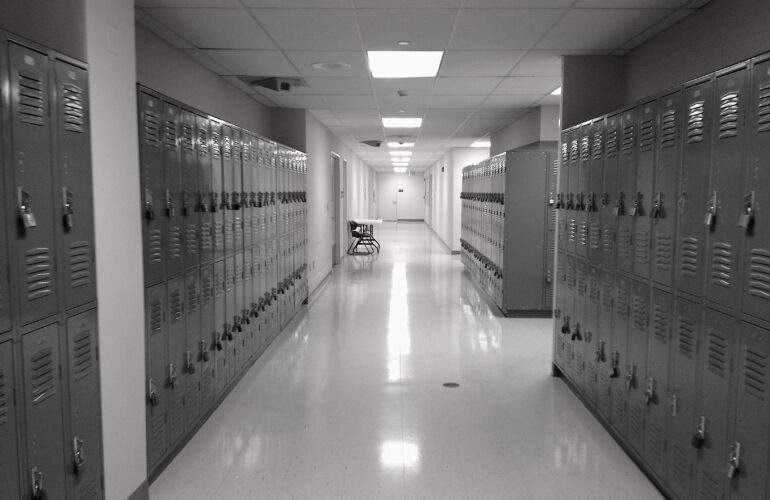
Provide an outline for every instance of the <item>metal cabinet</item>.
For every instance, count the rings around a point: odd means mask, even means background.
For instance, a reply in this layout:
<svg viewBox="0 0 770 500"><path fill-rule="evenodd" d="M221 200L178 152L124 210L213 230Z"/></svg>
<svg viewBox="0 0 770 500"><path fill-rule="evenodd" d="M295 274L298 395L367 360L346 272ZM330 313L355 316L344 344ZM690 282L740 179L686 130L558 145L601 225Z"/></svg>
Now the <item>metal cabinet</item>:
<svg viewBox="0 0 770 500"><path fill-rule="evenodd" d="M636 212L638 206L636 184L636 176L638 153L639 131L639 117L637 108L631 108L621 113L619 154L618 167L617 204L615 210L618 221L616 237L616 265L619 270L629 273L633 272L634 260L634 235Z"/></svg>
<svg viewBox="0 0 770 500"><path fill-rule="evenodd" d="M147 443L148 467L154 467L161 460L167 449L167 438L166 413L170 406L168 388L166 382L166 328L164 315L166 306L165 282L145 289L145 322L146 370L147 428Z"/></svg>
<svg viewBox="0 0 770 500"><path fill-rule="evenodd" d="M590 174L588 178L587 191L585 202L585 209L587 214L588 234L588 258L595 263L602 263L602 243L603 197L604 170L605 120L601 118L593 121L590 130L589 142L590 146Z"/></svg>
<svg viewBox="0 0 770 500"><path fill-rule="evenodd" d="M628 399L633 379L629 377L630 364L628 358L628 339L630 324L631 290L631 283L629 279L617 274L614 280L614 293L610 359L609 364L612 403L610 424L622 436L626 436L627 432Z"/></svg>
<svg viewBox="0 0 770 500"><path fill-rule="evenodd" d="M179 194L178 210L182 219L182 241L184 269L189 270L198 265L200 251L199 224L199 211L201 207L201 201L202 193L199 195L198 170L196 144L196 116L192 111L182 108L180 118L180 127L181 135L180 139L181 169L181 190Z"/></svg>
<svg viewBox="0 0 770 500"><path fill-rule="evenodd" d="M167 389L167 434L170 448L184 435L186 419L184 405L185 399L184 367L186 362L186 345L184 305L184 292L185 284L183 276L178 276L166 281L166 316L167 356L164 363L165 375L164 383Z"/></svg>
<svg viewBox="0 0 770 500"><path fill-rule="evenodd" d="M162 140L162 130L163 112L162 101L156 96L141 90L138 95L140 120L140 154L141 174L144 265L145 285L152 285L161 281L165 274L166 253L164 246L166 221L162 214L161 204L164 182Z"/></svg>
<svg viewBox="0 0 770 500"><path fill-rule="evenodd" d="M591 162L591 135L592 123L582 124L577 132L578 147L577 182L574 205L574 209L576 213L576 254L581 257L588 257L590 238L588 220L588 212L589 208L588 204Z"/></svg>
<svg viewBox="0 0 770 500"><path fill-rule="evenodd" d="M212 263L200 265L200 300L199 304L200 314L200 335L196 351L200 369L200 400L201 412L205 412L214 402L216 377L216 352L221 343L215 322L215 293L214 268Z"/></svg>
<svg viewBox="0 0 770 500"><path fill-rule="evenodd" d="M648 339L649 344L645 379L638 379L644 392L641 396L645 408L644 449L644 458L655 476L662 481L666 478L667 457L666 453L668 436L667 432L669 376L671 341L671 332L674 321L673 301L670 292L653 288L651 299L651 326Z"/></svg>
<svg viewBox="0 0 770 500"><path fill-rule="evenodd" d="M621 199L618 190L618 168L620 125L620 115L611 115L606 118L606 144L604 150L603 192L601 199L601 219L602 223L601 240L601 265L611 268L616 265L615 257L617 221L623 208Z"/></svg>
<svg viewBox="0 0 770 500"><path fill-rule="evenodd" d="M645 435L646 397L648 393L647 355L649 342L648 335L650 323L650 301L651 291L646 282L635 281L631 282L630 320L628 333L627 360L625 367L625 380L628 402L627 440L632 447L640 456L644 454Z"/></svg>
<svg viewBox="0 0 770 500"><path fill-rule="evenodd" d="M202 376L203 370L201 365L205 363L204 354L210 357L208 344L203 338L202 334L205 330L202 323L200 277L200 273L197 267L187 270L184 276L184 350L182 358L181 372L183 380L184 395L185 428L190 429L194 427L201 412Z"/></svg>
<svg viewBox="0 0 770 500"><path fill-rule="evenodd" d="M19 469L19 454L17 404L15 396L18 391L17 387L20 382L16 375L14 355L14 347L11 341L0 343L0 483L11 499L20 496Z"/></svg>
<svg viewBox="0 0 770 500"><path fill-rule="evenodd" d="M214 213L216 209L216 193L214 189L212 177L212 150L210 124L208 117L196 115L196 147L197 157L196 161L197 175L197 201L196 208L199 223L198 234L200 239L199 248L201 263L210 263L214 256Z"/></svg>
<svg viewBox="0 0 770 500"><path fill-rule="evenodd" d="M637 277L643 279L650 279L652 230L651 217L654 213L654 172L656 148L658 137L657 104L655 100L638 105L638 133L636 179L636 186L632 205L628 211L634 220L633 245L633 274Z"/></svg>
<svg viewBox="0 0 770 500"><path fill-rule="evenodd" d="M583 358L585 366L584 394L592 405L597 405L597 382L598 378L597 369L601 361L601 353L599 349L599 318L601 290L601 269L591 264L588 269L587 299L584 306L582 335L584 344L583 351Z"/></svg>
<svg viewBox="0 0 770 500"><path fill-rule="evenodd" d="M222 152L223 148L222 123L213 119L209 119L210 131L210 148L211 204L210 208L212 223L213 257L216 260L223 258L225 253L225 215L227 204L223 197L224 192L223 183L223 165Z"/></svg>
<svg viewBox="0 0 770 500"><path fill-rule="evenodd" d="M182 271L184 262L182 209L180 205L181 191L180 123L180 110L177 105L163 101L163 160L164 186L162 204L162 213L166 220L166 266L165 275L175 275Z"/></svg>

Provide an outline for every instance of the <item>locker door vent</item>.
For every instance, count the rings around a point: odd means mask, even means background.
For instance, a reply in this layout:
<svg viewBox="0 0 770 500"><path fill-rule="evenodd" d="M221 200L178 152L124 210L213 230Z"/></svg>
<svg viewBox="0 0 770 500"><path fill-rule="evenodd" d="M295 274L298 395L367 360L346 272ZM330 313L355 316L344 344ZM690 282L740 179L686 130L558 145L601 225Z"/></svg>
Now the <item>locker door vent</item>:
<svg viewBox="0 0 770 500"><path fill-rule="evenodd" d="M209 252L213 249L213 244L211 230L212 232L212 226L209 222L201 223L200 240L200 244L201 250Z"/></svg>
<svg viewBox="0 0 770 500"><path fill-rule="evenodd" d="M151 302L150 307L150 312L149 316L150 322L150 336L154 336L162 333L162 325L163 317L162 304L160 300L156 300Z"/></svg>
<svg viewBox="0 0 770 500"><path fill-rule="evenodd" d="M646 332L649 322L649 314L648 301L646 297L634 294L632 299L633 307L633 316L632 321L637 330Z"/></svg>
<svg viewBox="0 0 770 500"><path fill-rule="evenodd" d="M731 286L732 268L732 246L727 243L721 242L714 244L712 254L712 283L716 285L728 288Z"/></svg>
<svg viewBox="0 0 770 500"><path fill-rule="evenodd" d="M668 340L668 331L670 320L670 313L668 308L660 304L655 304L653 307L653 333L656 340L662 344L667 344Z"/></svg>
<svg viewBox="0 0 770 500"><path fill-rule="evenodd" d="M20 96L19 101L19 119L22 123L39 126L43 126L45 117L43 83L42 78L33 73L28 73L18 72L18 83Z"/></svg>
<svg viewBox="0 0 770 500"><path fill-rule="evenodd" d="M672 253L672 237L667 234L657 234L655 242L655 268L667 271L671 269Z"/></svg>
<svg viewBox="0 0 770 500"><path fill-rule="evenodd" d="M176 120L169 119L167 118L165 122L164 131L164 139L165 145L167 150L176 151L178 148L178 141L177 124Z"/></svg>
<svg viewBox="0 0 770 500"><path fill-rule="evenodd" d="M729 344L725 336L718 332L710 330L708 335L707 354L707 366L709 371L721 378L725 378L727 374L728 364L728 354Z"/></svg>
<svg viewBox="0 0 770 500"><path fill-rule="evenodd" d="M177 225L171 225L168 232L169 234L169 253L171 259L176 259L181 258L182 254L181 233L181 228Z"/></svg>
<svg viewBox="0 0 770 500"><path fill-rule="evenodd" d="M169 299L170 313L170 322L175 323L182 319L182 303L181 290L178 288L176 288L171 291Z"/></svg>
<svg viewBox="0 0 770 500"><path fill-rule="evenodd" d="M225 160L230 160L232 157L232 145L231 140L229 137L225 137L223 143L223 156Z"/></svg>
<svg viewBox="0 0 770 500"><path fill-rule="evenodd" d="M547 308L551 308L554 302L553 303L554 297L554 288L552 285L548 285L545 289L545 294L546 306Z"/></svg>
<svg viewBox="0 0 770 500"><path fill-rule="evenodd" d="M559 283L566 283L566 265L565 260L567 259L563 256L559 256L557 260L557 279ZM257 264L257 268L259 269L261 265Z"/></svg>
<svg viewBox="0 0 770 500"><path fill-rule="evenodd" d="M623 126L622 135L622 143L621 147L622 153L625 156L633 153L635 141L635 125L632 123Z"/></svg>
<svg viewBox="0 0 770 500"><path fill-rule="evenodd" d="M589 234L588 238L589 244L591 249L598 251L601 247L601 228L599 223L595 219L590 223L589 230Z"/></svg>
<svg viewBox="0 0 770 500"><path fill-rule="evenodd" d="M70 132L83 133L85 130L83 95L82 89L77 85L70 83L66 83L62 85L63 115L64 129Z"/></svg>
<svg viewBox="0 0 770 500"><path fill-rule="evenodd" d="M612 255L614 252L614 232L612 224L605 224L603 228L602 237L602 246L605 254Z"/></svg>
<svg viewBox="0 0 770 500"><path fill-rule="evenodd" d="M222 296L224 289L224 276L220 271L215 274L215 280L213 294L216 300Z"/></svg>
<svg viewBox="0 0 770 500"><path fill-rule="evenodd" d="M706 500L721 500L722 496L720 493L720 489L719 480L706 470L702 470L700 476L697 499Z"/></svg>
<svg viewBox="0 0 770 500"><path fill-rule="evenodd" d="M567 266L566 281L567 279L567 287L571 290L575 290L576 281L575 268L574 263L568 263Z"/></svg>
<svg viewBox="0 0 770 500"><path fill-rule="evenodd" d="M183 150L188 153L192 153L194 150L193 129L192 125L187 123L183 123L182 128L181 141Z"/></svg>
<svg viewBox="0 0 770 500"><path fill-rule="evenodd" d="M201 285L200 304L202 308L206 306L210 303L212 296L212 283L211 278L207 275L201 279Z"/></svg>
<svg viewBox="0 0 770 500"><path fill-rule="evenodd" d="M693 102L689 107L687 129L687 143L697 143L703 141L704 127L704 110L705 102L703 101Z"/></svg>
<svg viewBox="0 0 770 500"><path fill-rule="evenodd" d="M649 419L646 423L648 424L646 429L649 440L649 444L650 462L654 464L665 464L665 427L658 421L654 419Z"/></svg>
<svg viewBox="0 0 770 500"><path fill-rule="evenodd" d="M85 485L81 485L79 489L77 498L84 500L101 500L101 489L100 480L101 479L97 478Z"/></svg>
<svg viewBox="0 0 770 500"><path fill-rule="evenodd" d="M677 332L677 343L678 351L680 354L688 359L693 359L695 354L696 341L695 334L695 325L686 318L681 316L679 318Z"/></svg>
<svg viewBox="0 0 770 500"><path fill-rule="evenodd" d="M199 250L198 244L197 231L197 227L195 223L189 224L185 227L185 233L186 251L187 255L197 255Z"/></svg>
<svg viewBox="0 0 770 500"><path fill-rule="evenodd" d="M38 405L56 394L55 369L52 348L45 348L36 352L30 356L31 376L31 401L33 405Z"/></svg>
<svg viewBox="0 0 770 500"><path fill-rule="evenodd" d="M550 217L550 222L551 226L555 226L556 225L557 217L557 211L555 210L551 210ZM258 231L258 229L255 220L255 224L254 233L256 235Z"/></svg>
<svg viewBox="0 0 770 500"><path fill-rule="evenodd" d="M570 162L575 164L578 160L579 154L579 150L578 139L574 139L571 141L570 148Z"/></svg>
<svg viewBox="0 0 770 500"><path fill-rule="evenodd" d="M577 274L577 292L581 297L585 297L587 290L587 283L586 279L585 272L579 270Z"/></svg>
<svg viewBox="0 0 770 500"><path fill-rule="evenodd" d="M561 146L561 155L562 165L566 165L569 159L569 147L567 143L568 142L563 142Z"/></svg>
<svg viewBox="0 0 770 500"><path fill-rule="evenodd" d="M770 131L770 82L767 82L760 85L758 97L758 109L757 114L758 124L758 132L766 132Z"/></svg>
<svg viewBox="0 0 770 500"><path fill-rule="evenodd" d="M10 390L6 385L6 381L5 370L0 369L0 426L7 423L9 419L8 413L9 411L9 396Z"/></svg>
<svg viewBox="0 0 770 500"><path fill-rule="evenodd" d="M577 221L574 217L570 219L568 227L568 241L571 243L576 243L577 239Z"/></svg>
<svg viewBox="0 0 770 500"><path fill-rule="evenodd" d="M236 286L241 285L243 281L243 277L244 269L243 264L239 262L236 266L236 268L234 278L234 282Z"/></svg>
<svg viewBox="0 0 770 500"><path fill-rule="evenodd" d="M584 162L589 161L591 152L590 145L590 138L587 136L581 138L580 151L580 160Z"/></svg>
<svg viewBox="0 0 770 500"><path fill-rule="evenodd" d="M579 225L578 238L578 242L581 247L587 247L589 242L588 227L588 222L585 220L581 220Z"/></svg>
<svg viewBox="0 0 770 500"><path fill-rule="evenodd" d="M221 158L221 138L219 132L211 132L211 152L214 160Z"/></svg>
<svg viewBox="0 0 770 500"><path fill-rule="evenodd" d="M188 284L186 292L186 304L187 314L197 311L198 307L198 293L196 283Z"/></svg>
<svg viewBox="0 0 770 500"><path fill-rule="evenodd" d="M74 361L73 373L76 381L79 381L89 376L93 371L92 348L91 331L83 331L76 335L73 341L73 363Z"/></svg>
<svg viewBox="0 0 770 500"><path fill-rule="evenodd" d="M154 229L150 231L149 238L149 242L148 255L150 263L158 263L162 262L162 258L163 254L162 249L162 232L158 229Z"/></svg>
<svg viewBox="0 0 770 500"><path fill-rule="evenodd" d="M752 346L747 346L744 351L744 362L743 385L744 392L762 401L766 400L766 388L768 377L768 357L766 353L758 350Z"/></svg>
<svg viewBox="0 0 770 500"><path fill-rule="evenodd" d="M91 261L91 253L89 241L78 241L70 244L69 249L69 261L70 283L71 288L88 285L92 283Z"/></svg>
<svg viewBox="0 0 770 500"><path fill-rule="evenodd" d="M770 300L770 251L763 249L753 249L751 253L749 279L748 288L749 294L766 300Z"/></svg>
<svg viewBox="0 0 770 500"><path fill-rule="evenodd" d="M214 223L214 233L213 237L214 243L215 248L222 248L224 241L224 223L218 217Z"/></svg>
<svg viewBox="0 0 770 500"><path fill-rule="evenodd" d="M205 129L199 128L197 131L197 141L198 153L200 157L207 158L209 154L209 150L208 135Z"/></svg>
<svg viewBox="0 0 770 500"><path fill-rule="evenodd" d="M690 451L689 442L686 447L676 442L673 446L671 465L671 472L673 484L677 485L679 489L685 491L689 490L689 479L691 474L690 467Z"/></svg>
<svg viewBox="0 0 770 500"><path fill-rule="evenodd" d="M553 172L552 170L553 177L553 181L555 182L557 178L559 171L559 164L556 160L553 163ZM566 145L563 144L562 146L563 151L566 151Z"/></svg>
<svg viewBox="0 0 770 500"><path fill-rule="evenodd" d="M613 128L607 132L607 158L614 158L617 156L618 148L618 132L617 128Z"/></svg>
<svg viewBox="0 0 770 500"><path fill-rule="evenodd" d="M634 245L635 245L635 262L642 264L649 264L650 236L648 231L641 231L636 233Z"/></svg>
<svg viewBox="0 0 770 500"><path fill-rule="evenodd" d="M619 259L626 260L630 259L632 241L632 237L631 230L627 228L621 228L618 232L618 237L617 254Z"/></svg>
<svg viewBox="0 0 770 500"><path fill-rule="evenodd" d="M234 159L238 161L242 160L243 158L243 153L242 146L240 141L233 140L232 145L232 154Z"/></svg>
<svg viewBox="0 0 770 500"><path fill-rule="evenodd" d="M603 151L602 133L596 133L593 138L592 151L592 156L594 160L598 160L602 159Z"/></svg>
<svg viewBox="0 0 770 500"><path fill-rule="evenodd" d="M50 252L48 248L34 248L26 251L26 262L27 299L32 300L36 300L51 295L52 291L51 287L52 283L52 266Z"/></svg>
<svg viewBox="0 0 770 500"><path fill-rule="evenodd" d="M163 412L156 409L151 417L149 433L149 442L160 448L165 448L165 415Z"/></svg>
<svg viewBox="0 0 770 500"><path fill-rule="evenodd" d="M723 95L720 100L719 132L718 136L720 139L734 137L738 135L739 103L739 91L731 91Z"/></svg>
<svg viewBox="0 0 770 500"><path fill-rule="evenodd" d="M654 135L653 120L650 118L641 121L640 128L640 136L639 143L641 151L651 151L653 148L654 139Z"/></svg>
<svg viewBox="0 0 770 500"><path fill-rule="evenodd" d="M609 311L613 311L613 289L611 281L604 280L602 283L601 299L601 303L604 310Z"/></svg>
<svg viewBox="0 0 770 500"><path fill-rule="evenodd" d="M598 278L591 276L589 279L589 297L592 304L598 304L600 299L600 284Z"/></svg>
<svg viewBox="0 0 770 500"><path fill-rule="evenodd" d="M676 145L677 119L676 110L667 110L661 115L660 136L660 148L666 148L671 147Z"/></svg>
<svg viewBox="0 0 770 500"><path fill-rule="evenodd" d="M145 145L154 148L160 147L160 137L159 116L156 112L148 110L144 110L144 133Z"/></svg>
<svg viewBox="0 0 770 500"><path fill-rule="evenodd" d="M232 266L226 266L225 275L225 280L224 284L227 290L229 291L233 285L235 281L234 276L234 270Z"/></svg>
<svg viewBox="0 0 770 500"><path fill-rule="evenodd" d="M614 304L615 308L615 312L622 318L627 318L629 313L629 303L628 292L622 288L618 288L616 291L615 303Z"/></svg>
<svg viewBox="0 0 770 500"><path fill-rule="evenodd" d="M696 278L698 266L698 261L699 239L692 237L687 237L682 240L682 244L680 258L680 271L683 277Z"/></svg>

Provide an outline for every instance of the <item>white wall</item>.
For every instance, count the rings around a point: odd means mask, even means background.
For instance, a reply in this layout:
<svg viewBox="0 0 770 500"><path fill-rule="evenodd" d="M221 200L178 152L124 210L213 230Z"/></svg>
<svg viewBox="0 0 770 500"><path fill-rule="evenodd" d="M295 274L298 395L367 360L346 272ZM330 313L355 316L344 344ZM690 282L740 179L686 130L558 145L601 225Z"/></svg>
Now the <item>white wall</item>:
<svg viewBox="0 0 770 500"><path fill-rule="evenodd" d="M542 106L533 109L508 126L492 134L490 138L491 142L490 155L494 156L511 149L515 149L529 144L546 141L558 141L560 137L560 106Z"/></svg>
<svg viewBox="0 0 770 500"><path fill-rule="evenodd" d="M399 174L390 172L377 172L378 194L378 216L386 220L424 220L425 216L424 195L424 179L422 175Z"/></svg>

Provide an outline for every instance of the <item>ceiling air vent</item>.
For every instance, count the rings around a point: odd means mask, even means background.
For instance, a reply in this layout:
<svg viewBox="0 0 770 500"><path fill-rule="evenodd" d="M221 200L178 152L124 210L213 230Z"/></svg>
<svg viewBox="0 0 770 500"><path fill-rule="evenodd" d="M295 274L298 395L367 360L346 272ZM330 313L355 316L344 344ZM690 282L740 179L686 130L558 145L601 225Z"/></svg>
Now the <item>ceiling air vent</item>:
<svg viewBox="0 0 770 500"><path fill-rule="evenodd" d="M265 77L247 76L239 76L240 79L252 87L259 87L264 88L278 92L290 92L293 87L308 87L307 83L304 79L300 78L272 77Z"/></svg>
<svg viewBox="0 0 770 500"><path fill-rule="evenodd" d="M361 144L367 145L373 147L379 148L382 144L383 141L379 140L363 140L365 141L360 141Z"/></svg>

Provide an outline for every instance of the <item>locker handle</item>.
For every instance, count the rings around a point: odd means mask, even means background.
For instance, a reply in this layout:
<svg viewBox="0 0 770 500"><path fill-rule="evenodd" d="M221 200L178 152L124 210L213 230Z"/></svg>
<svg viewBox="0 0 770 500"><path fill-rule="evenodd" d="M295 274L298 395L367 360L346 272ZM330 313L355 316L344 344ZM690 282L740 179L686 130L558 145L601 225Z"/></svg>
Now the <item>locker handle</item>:
<svg viewBox="0 0 770 500"><path fill-rule="evenodd" d="M196 370L193 358L193 354L191 350L187 350L186 353L186 358L185 369L188 374L193 374L197 371Z"/></svg>
<svg viewBox="0 0 770 500"><path fill-rule="evenodd" d="M47 499L47 494L43 486L43 474L38 467L33 467L31 470L31 484L32 498L38 500Z"/></svg>
<svg viewBox="0 0 770 500"><path fill-rule="evenodd" d="M566 334L570 332L570 316L566 315L563 318L563 324L561 328L561 333Z"/></svg>
<svg viewBox="0 0 770 500"><path fill-rule="evenodd" d="M706 416L700 416L696 422L696 428L695 433L691 441L692 446L699 450L702 447L705 441L706 437Z"/></svg>
<svg viewBox="0 0 770 500"><path fill-rule="evenodd" d="M626 381L626 390L629 391L635 386L635 368L636 368L634 364L627 364Z"/></svg>
<svg viewBox="0 0 770 500"><path fill-rule="evenodd" d="M240 193L238 192L233 192L231 196L232 196L232 200L231 209L234 210L240 210L241 206Z"/></svg>
<svg viewBox="0 0 770 500"><path fill-rule="evenodd" d="M675 394L670 396L668 402L669 412L671 416L672 417L676 417L678 412L678 398Z"/></svg>
<svg viewBox="0 0 770 500"><path fill-rule="evenodd" d="M602 362L606 361L605 360L604 348L605 344L603 340L599 340L597 343L596 348L596 357L595 359L597 363Z"/></svg>
<svg viewBox="0 0 770 500"><path fill-rule="evenodd" d="M747 229L752 225L754 216L755 195L755 191L750 191L750 193L744 196L744 208L743 213L739 217L738 226Z"/></svg>
<svg viewBox="0 0 770 500"><path fill-rule="evenodd" d="M572 331L571 338L572 341L576 341L575 340L579 341L583 339L580 329L580 323L576 322L575 326Z"/></svg>
<svg viewBox="0 0 770 500"><path fill-rule="evenodd" d="M63 220L62 218L63 225L66 231L71 230L74 226L74 222L73 218L74 214L74 210L72 205L72 201L74 196L72 192L65 187L62 188L63 212Z"/></svg>
<svg viewBox="0 0 770 500"><path fill-rule="evenodd" d="M645 405L648 405L654 401L655 394L654 393L654 379L651 377L647 379L646 388L644 396L644 401Z"/></svg>
<svg viewBox="0 0 770 500"><path fill-rule="evenodd" d="M596 210L596 194L592 192L588 194L588 202L586 208L587 211L591 212L595 212Z"/></svg>
<svg viewBox="0 0 770 500"><path fill-rule="evenodd" d="M156 385L154 380L151 377L148 381L148 398L150 405L154 407L159 405L160 401L158 394Z"/></svg>
<svg viewBox="0 0 770 500"><path fill-rule="evenodd" d="M212 213L218 211L218 195L216 192L212 191L210 193L211 206L210 204L210 210Z"/></svg>
<svg viewBox="0 0 770 500"><path fill-rule="evenodd" d="M242 310L241 323L245 324L249 325L250 324L251 310L249 309L244 309Z"/></svg>
<svg viewBox="0 0 770 500"><path fill-rule="evenodd" d="M713 192L707 203L707 209L704 221L704 224L709 227L712 226L717 215L717 191L713 191Z"/></svg>
<svg viewBox="0 0 770 500"><path fill-rule="evenodd" d="M610 196L608 192L603 192L601 196L601 203L603 207L607 207L609 205L610 201Z"/></svg>
<svg viewBox="0 0 770 500"><path fill-rule="evenodd" d="M21 187L17 187L18 207L18 215L25 230L37 227L36 218L31 208L30 199L30 194Z"/></svg>
<svg viewBox="0 0 770 500"><path fill-rule="evenodd" d="M149 189L145 189L145 200L144 204L145 210L145 218L148 220L154 220L155 216L152 193Z"/></svg>
<svg viewBox="0 0 770 500"><path fill-rule="evenodd" d="M613 351L611 354L611 364L609 372L609 378L617 378L618 376L619 356L619 352Z"/></svg>
<svg viewBox="0 0 770 500"><path fill-rule="evenodd" d="M220 204L220 209L231 210L232 210L232 203L230 197L230 193L226 192L227 191L222 191L222 200Z"/></svg>
<svg viewBox="0 0 770 500"><path fill-rule="evenodd" d="M204 213L209 211L208 206L205 199L205 196L202 191L198 191L197 196L198 200L197 207L198 212Z"/></svg>
<svg viewBox="0 0 770 500"><path fill-rule="evenodd" d="M580 211L585 211L586 208L585 203L585 197L584 193L577 193L576 195L576 199L575 210Z"/></svg>
<svg viewBox="0 0 770 500"><path fill-rule="evenodd" d="M77 436L73 437L73 471L76 476L81 476L85 467L85 459L83 449L84 445L84 441Z"/></svg>
<svg viewBox="0 0 770 500"><path fill-rule="evenodd" d="M209 360L208 347L208 343L203 339L201 339L199 343L199 359L204 362L208 362Z"/></svg>
<svg viewBox="0 0 770 500"><path fill-rule="evenodd" d="M629 212L629 216L639 216L643 215L643 207L642 203L643 195L641 192L637 192L634 196L633 204Z"/></svg>
<svg viewBox="0 0 770 500"><path fill-rule="evenodd" d="M574 208L574 195L573 193L569 193L567 194L567 198L566 209L569 210L573 210Z"/></svg>
<svg viewBox="0 0 770 500"><path fill-rule="evenodd" d="M186 217L190 215L190 198L189 193L187 190L183 190L182 193L182 215Z"/></svg>
<svg viewBox="0 0 770 500"><path fill-rule="evenodd" d="M726 474L729 479L735 478L735 473L739 471L740 467L741 457L741 442L736 441L731 445L730 454L728 460Z"/></svg>
<svg viewBox="0 0 770 500"><path fill-rule="evenodd" d="M624 192L619 192L617 200L615 206L613 210L613 215L617 216L621 216L624 215Z"/></svg>
<svg viewBox="0 0 770 500"><path fill-rule="evenodd" d="M656 192L653 199L653 204L652 208L650 212L650 218L659 218L663 209L662 204L662 196L663 196L661 192Z"/></svg>
<svg viewBox="0 0 770 500"><path fill-rule="evenodd" d="M177 385L177 378L176 369L173 363L168 364L168 385L173 389L175 389Z"/></svg>
<svg viewBox="0 0 770 500"><path fill-rule="evenodd" d="M165 189L165 209L167 217L175 217L176 213L174 203L173 197L172 193L170 189Z"/></svg>

